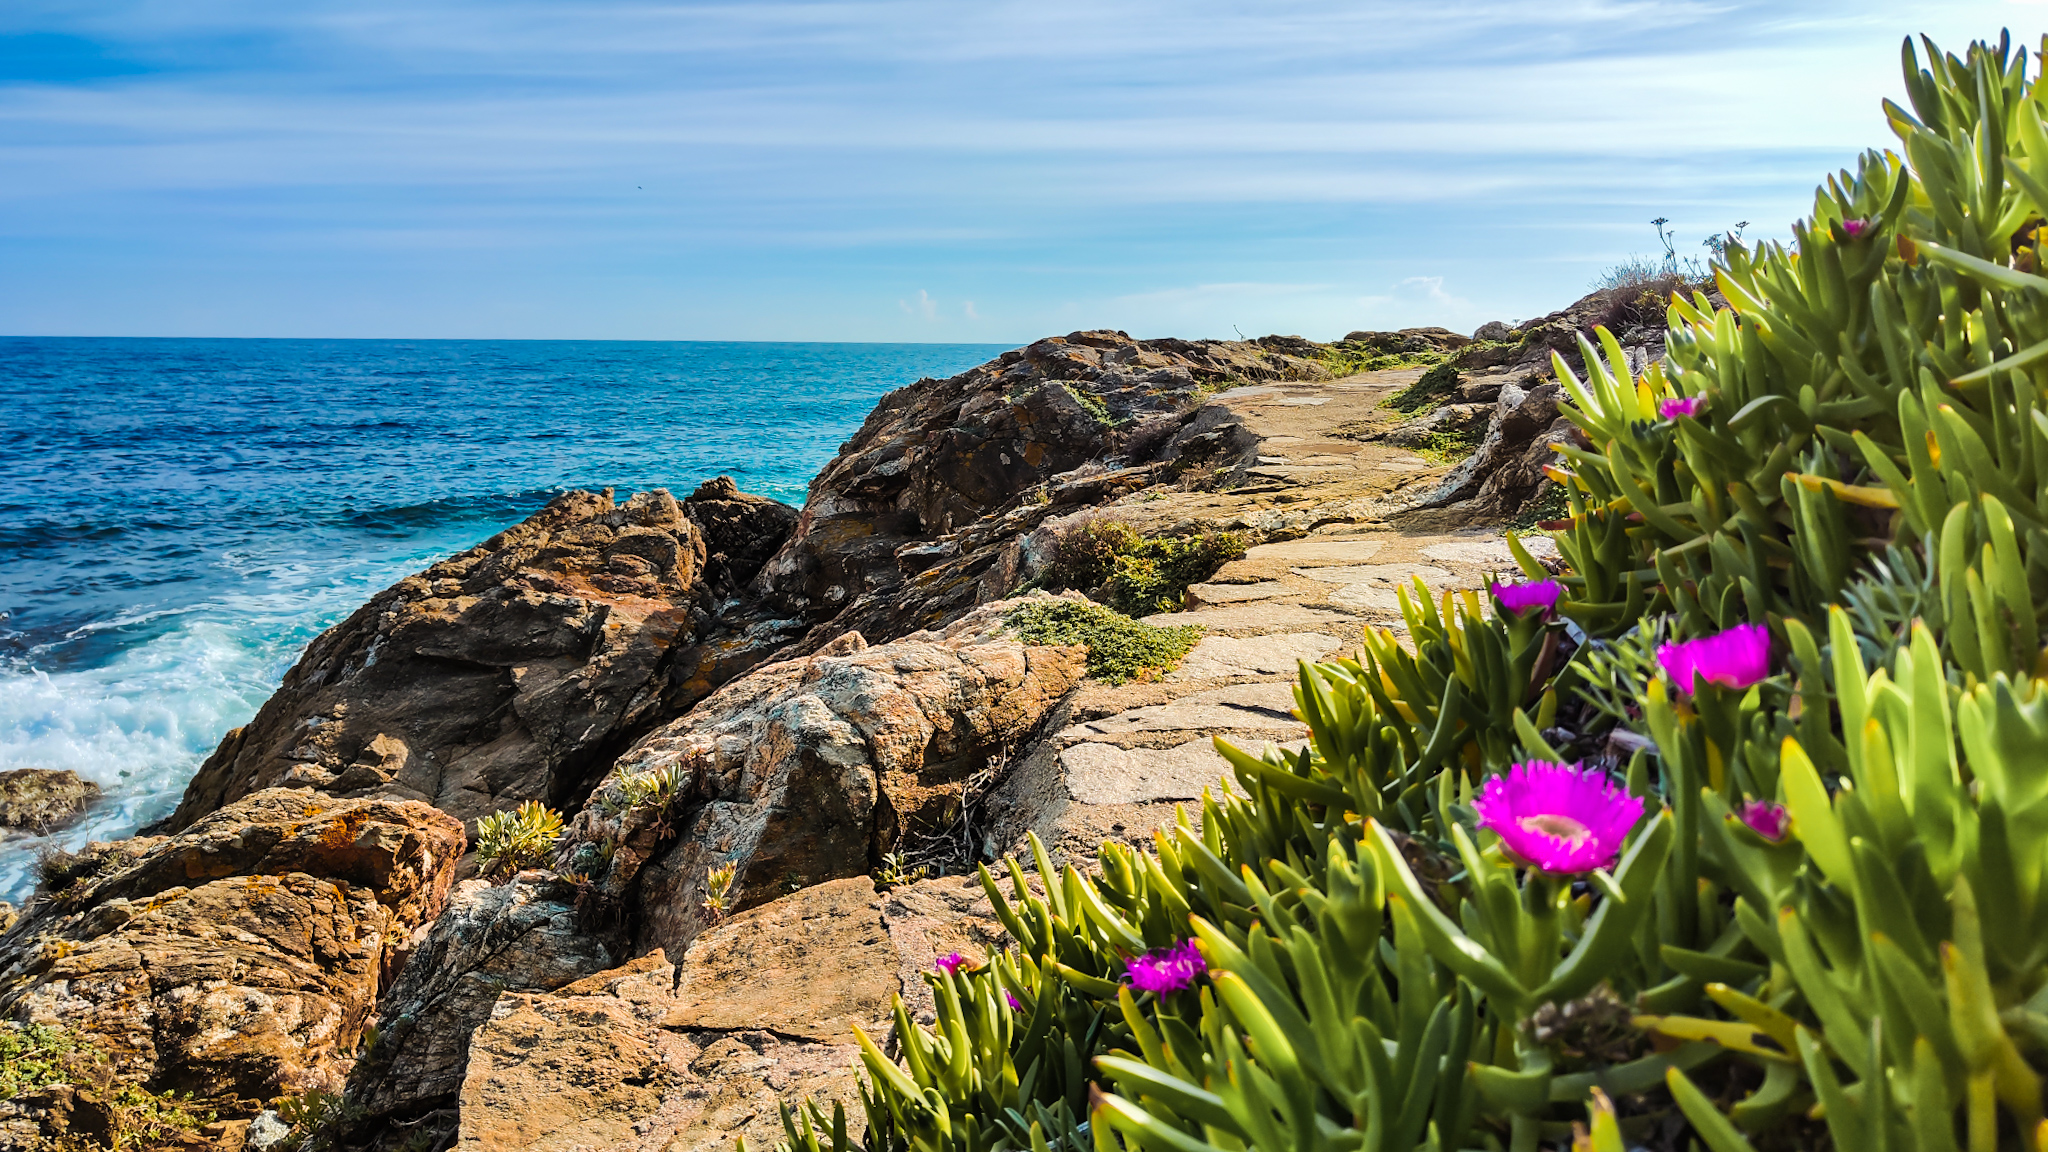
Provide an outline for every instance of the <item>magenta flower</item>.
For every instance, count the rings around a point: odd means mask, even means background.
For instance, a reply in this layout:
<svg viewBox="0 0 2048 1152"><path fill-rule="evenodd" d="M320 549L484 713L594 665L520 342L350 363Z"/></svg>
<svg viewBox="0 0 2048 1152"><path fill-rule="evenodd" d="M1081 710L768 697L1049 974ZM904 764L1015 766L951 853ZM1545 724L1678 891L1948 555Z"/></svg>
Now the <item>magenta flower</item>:
<svg viewBox="0 0 2048 1152"><path fill-rule="evenodd" d="M1141 956L1128 958L1125 962L1131 985L1137 990L1157 993L1163 995L1190 987L1208 968L1194 941L1188 940L1174 945L1152 950Z"/></svg>
<svg viewBox="0 0 2048 1152"><path fill-rule="evenodd" d="M1492 583L1491 591L1505 610L1519 616L1533 609L1542 609L1546 614L1554 608L1561 594L1562 587L1554 578L1510 584Z"/></svg>
<svg viewBox="0 0 2048 1152"><path fill-rule="evenodd" d="M1661 400L1658 407L1658 415L1664 419L1674 419L1680 416L1689 417L1697 416L1702 403L1701 397L1675 397Z"/></svg>
<svg viewBox="0 0 2048 1152"><path fill-rule="evenodd" d="M1657 659L1682 694L1691 695L1696 691L1695 677L1733 689L1746 689L1767 677L1770 640L1768 629L1762 624L1743 624L1714 635L1684 642L1667 643L1658 649Z"/></svg>
<svg viewBox="0 0 2048 1152"><path fill-rule="evenodd" d="M1021 1010L1023 1006L1013 993L1006 989L1003 992L1004 1000L1009 1008L1014 1011Z"/></svg>
<svg viewBox="0 0 2048 1152"><path fill-rule="evenodd" d="M1612 865L1628 833L1642 817L1644 804L1598 771L1543 761L1514 764L1508 773L1488 779L1476 804L1481 826L1494 831L1514 854L1548 873L1582 873Z"/></svg>
<svg viewBox="0 0 2048 1152"><path fill-rule="evenodd" d="M1782 841L1789 829L1789 814L1783 806L1765 801L1749 800L1743 806L1739 816L1745 824L1766 839L1775 842Z"/></svg>
<svg viewBox="0 0 2048 1152"><path fill-rule="evenodd" d="M1850 219L1842 221L1842 227L1847 238L1854 240L1861 237L1875 226L1873 221L1862 219Z"/></svg>
<svg viewBox="0 0 2048 1152"><path fill-rule="evenodd" d="M963 967L967 966L969 962L963 955L956 951L945 956L939 957L935 962L936 969L947 974L953 974Z"/></svg>

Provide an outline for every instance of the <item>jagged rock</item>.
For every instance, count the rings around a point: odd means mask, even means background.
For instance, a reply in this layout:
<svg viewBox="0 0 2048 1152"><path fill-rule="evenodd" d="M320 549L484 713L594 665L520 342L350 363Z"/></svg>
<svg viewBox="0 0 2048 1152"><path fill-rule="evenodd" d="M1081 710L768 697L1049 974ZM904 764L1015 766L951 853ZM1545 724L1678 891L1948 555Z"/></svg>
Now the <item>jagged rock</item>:
<svg viewBox="0 0 2048 1152"><path fill-rule="evenodd" d="M1512 331L1509 325L1504 322L1495 320L1481 325L1472 335L1474 342L1504 342L1510 339Z"/></svg>
<svg viewBox="0 0 2048 1152"><path fill-rule="evenodd" d="M704 535L666 491L654 490L617 506L609 494L567 493L519 525L387 589L315 641L250 724L230 732L196 775L166 829L176 830L245 794L278 784L424 800L467 821L529 799L559 803L586 790L614 753L642 728L667 717L659 677L666 656L704 617Z"/></svg>
<svg viewBox="0 0 2048 1152"><path fill-rule="evenodd" d="M248 796L175 835L112 846L88 856L100 866L33 910L0 941L0 1012L10 1019L71 1029L106 1054L113 1076L157 1090L176 1089L226 1104L340 1085L382 982L416 927L440 912L465 843L461 822L420 803L338 799L306 789L272 789Z"/></svg>
<svg viewBox="0 0 2048 1152"><path fill-rule="evenodd" d="M1558 404L1563 392L1556 383L1542 383L1527 387L1512 382L1504 385L1491 415L1488 429L1477 450L1420 502L1421 507L1440 507L1460 502L1471 515L1502 515L1520 507L1543 481L1542 466L1557 459L1552 444L1573 433L1569 421L1558 414Z"/></svg>
<svg viewBox="0 0 2048 1152"><path fill-rule="evenodd" d="M781 1139L777 1103L814 1100L829 1113L833 1100L847 1105L851 1134L858 1138L864 1120L857 1099L852 1026L880 1035L895 995L903 995L914 1018L931 1019L932 1000L924 977L937 957L957 950L979 961L1004 938L979 884L959 877L912 884L878 895L864 878L817 885L735 916L705 932L673 966L660 951L548 994L508 993L476 1034L461 1091L459 1149L488 1152L534 1149L689 1152L729 1149L736 1136L765 1149Z"/></svg>
<svg viewBox="0 0 2048 1152"><path fill-rule="evenodd" d="M601 785L572 824L557 857L565 869L591 874L609 900L638 912L637 946L680 952L712 918L703 905L706 873L724 863L738 866L733 899L739 907L768 899L785 886L865 874L906 835L936 836L955 816L966 783L1022 738L1084 674L1081 648L1029 647L1002 633L1001 618L1014 601L985 605L949 627L840 655L810 657L764 666L708 697L687 715L643 739L617 760L621 776L669 782L667 798L631 804L626 779L614 778Z"/></svg>
<svg viewBox="0 0 2048 1152"><path fill-rule="evenodd" d="M532 872L499 886L475 879L457 885L445 909L416 944L396 983L381 999L378 1043L353 1070L350 1100L364 1112L378 1116L405 1115L447 1102L461 1087L472 1032L487 1020L498 997L506 992L551 992L609 967L616 961L601 938L580 928L568 886Z"/></svg>
<svg viewBox="0 0 2048 1152"><path fill-rule="evenodd" d="M1182 414L1215 385L1230 382L1328 378L1319 346L1296 337L1268 337L1258 342L1135 340L1120 332L1088 331L1046 339L944 381L926 380L887 394L814 484L796 531L756 579L767 623L761 643L800 639L784 656L805 652L846 631L859 630L874 641L945 623L979 602L1006 594L1018 583L1018 538L1047 517L1104 499L1104 483L1081 488L1060 484L1060 477L1118 451L1117 427L1139 428L1154 418ZM1197 456L1213 446L1189 442L1216 429L1176 429L1168 455ZM1047 492L1043 504L1022 499L1035 489ZM1151 474L1123 476L1135 487Z"/></svg>
<svg viewBox="0 0 2048 1152"><path fill-rule="evenodd" d="M75 821L100 796L101 790L97 784L79 777L75 771L27 768L0 772L0 839L14 833L42 835L62 828Z"/></svg>
<svg viewBox="0 0 2048 1152"><path fill-rule="evenodd" d="M702 532L708 548L703 577L712 596L721 599L739 595L795 528L800 510L778 501L741 492L731 477L722 475L704 483L682 503L684 511Z"/></svg>

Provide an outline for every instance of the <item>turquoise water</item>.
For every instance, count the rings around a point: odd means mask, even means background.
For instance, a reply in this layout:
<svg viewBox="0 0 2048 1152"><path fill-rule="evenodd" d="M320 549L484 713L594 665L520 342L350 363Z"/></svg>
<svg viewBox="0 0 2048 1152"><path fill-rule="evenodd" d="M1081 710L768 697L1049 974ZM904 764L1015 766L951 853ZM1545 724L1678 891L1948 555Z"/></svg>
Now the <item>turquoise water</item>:
<svg viewBox="0 0 2048 1152"><path fill-rule="evenodd" d="M745 490L800 504L809 481L885 392L924 376L949 376L997 355L1002 346L623 342L192 340L0 338L0 768L73 768L109 792L86 822L47 840L0 840L0 899L20 900L38 847L120 836L170 810L192 772L226 730L247 721L312 637L383 587L528 515L564 488L671 489L680 498L709 476L731 474Z"/></svg>

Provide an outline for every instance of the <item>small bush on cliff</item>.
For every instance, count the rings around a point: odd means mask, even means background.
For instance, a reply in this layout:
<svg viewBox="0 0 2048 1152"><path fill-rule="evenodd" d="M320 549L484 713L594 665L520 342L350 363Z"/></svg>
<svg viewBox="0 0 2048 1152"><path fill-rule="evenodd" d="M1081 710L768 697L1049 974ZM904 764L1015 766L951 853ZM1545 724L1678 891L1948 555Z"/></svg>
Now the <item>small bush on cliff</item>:
<svg viewBox="0 0 2048 1152"><path fill-rule="evenodd" d="M1114 686L1171 669L1193 646L1204 631L1200 626L1160 627L1148 625L1101 606L1069 600L1038 600L1018 607L1005 617L1005 622L1025 643L1051 645L1084 644L1088 650L1087 674Z"/></svg>
<svg viewBox="0 0 2048 1152"><path fill-rule="evenodd" d="M560 814L535 801L526 801L515 811L498 812L478 821L477 860L480 873L490 879L503 879L540 863L553 848L563 829Z"/></svg>
<svg viewBox="0 0 2048 1152"><path fill-rule="evenodd" d="M1103 590L1114 609L1133 616L1181 609L1188 585L1209 579L1223 564L1245 555L1245 542L1237 532L1201 533L1193 536L1144 538L1125 522L1096 516L1055 532L1042 586L1050 590Z"/></svg>

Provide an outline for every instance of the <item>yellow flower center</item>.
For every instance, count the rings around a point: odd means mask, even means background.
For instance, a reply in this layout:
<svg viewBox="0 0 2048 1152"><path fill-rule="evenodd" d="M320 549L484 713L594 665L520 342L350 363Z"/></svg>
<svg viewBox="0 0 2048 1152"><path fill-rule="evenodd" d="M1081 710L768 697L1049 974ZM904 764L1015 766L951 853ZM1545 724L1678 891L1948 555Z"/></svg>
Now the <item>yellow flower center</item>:
<svg viewBox="0 0 2048 1152"><path fill-rule="evenodd" d="M1590 828L1569 817L1557 814L1540 814L1520 818L1518 823L1525 830L1576 843L1583 842L1590 834Z"/></svg>

